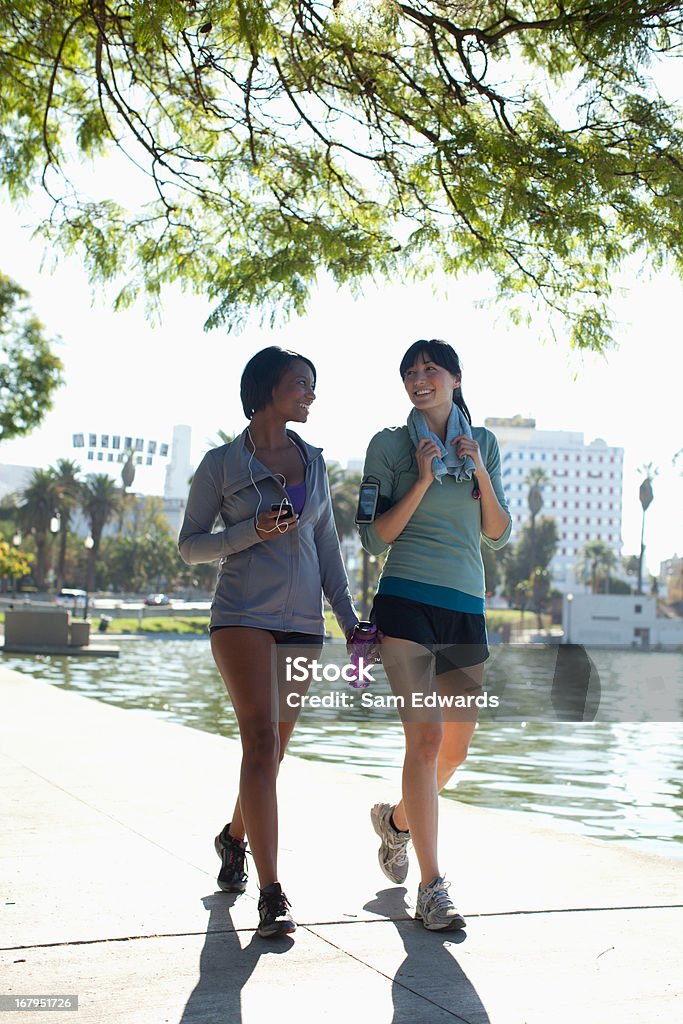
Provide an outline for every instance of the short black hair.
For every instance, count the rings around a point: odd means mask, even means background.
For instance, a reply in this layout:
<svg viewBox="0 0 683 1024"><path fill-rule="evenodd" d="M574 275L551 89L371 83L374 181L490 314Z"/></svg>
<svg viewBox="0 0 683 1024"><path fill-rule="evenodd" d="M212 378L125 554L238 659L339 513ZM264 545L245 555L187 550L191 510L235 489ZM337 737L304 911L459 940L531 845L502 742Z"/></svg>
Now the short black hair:
<svg viewBox="0 0 683 1024"><path fill-rule="evenodd" d="M270 346L255 354L246 365L241 378L240 395L244 412L247 419L251 419L255 413L265 408L271 402L273 390L293 361L300 360L307 364L312 371L314 386L316 382L316 369L312 362L304 356L291 350L285 350L277 346Z"/></svg>

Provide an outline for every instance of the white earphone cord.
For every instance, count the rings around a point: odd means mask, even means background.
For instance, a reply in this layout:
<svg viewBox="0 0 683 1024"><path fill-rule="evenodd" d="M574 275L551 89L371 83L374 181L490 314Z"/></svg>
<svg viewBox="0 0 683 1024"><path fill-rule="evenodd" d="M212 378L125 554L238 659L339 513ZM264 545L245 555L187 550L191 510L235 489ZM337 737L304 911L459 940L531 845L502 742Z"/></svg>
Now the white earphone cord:
<svg viewBox="0 0 683 1024"><path fill-rule="evenodd" d="M247 435L251 444L251 448L250 459L248 465L248 469L252 485L256 490L259 497L257 508L254 515L254 524L257 530L263 533L268 533L277 532L283 535L288 529L289 523L279 524L276 519L275 525L271 529L259 528L257 524L259 512L263 501L263 496L260 491L253 476L252 469L252 463L255 453L256 447L248 427L247 428ZM282 514L284 505L287 499L282 498L278 515ZM286 478L281 474L272 474L282 478L284 487L286 487Z"/></svg>

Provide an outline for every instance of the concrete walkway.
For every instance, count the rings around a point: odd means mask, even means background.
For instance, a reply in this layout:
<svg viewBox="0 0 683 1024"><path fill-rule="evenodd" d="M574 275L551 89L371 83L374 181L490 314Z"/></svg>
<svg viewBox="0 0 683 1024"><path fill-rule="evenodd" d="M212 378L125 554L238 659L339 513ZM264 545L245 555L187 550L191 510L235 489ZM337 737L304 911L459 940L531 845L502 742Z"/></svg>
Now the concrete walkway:
<svg viewBox="0 0 683 1024"><path fill-rule="evenodd" d="M468 924L466 933L429 933L411 919L418 878L412 867L406 888L390 886L379 870L368 811L375 800L396 798L392 786L297 758L286 759L281 776L281 878L300 926L292 938L265 941L255 934L257 889L251 878L247 894L237 898L217 891L213 837L229 815L240 760L236 742L93 701L0 667L0 797L3 831L0 859L0 995L79 995L79 1013L59 1020L153 1024L298 1022L514 1024L669 1021L683 1018L681 987L683 863L543 828L529 817L479 809L441 801L441 858ZM53 1020L53 1014L18 1011L9 1022Z"/></svg>

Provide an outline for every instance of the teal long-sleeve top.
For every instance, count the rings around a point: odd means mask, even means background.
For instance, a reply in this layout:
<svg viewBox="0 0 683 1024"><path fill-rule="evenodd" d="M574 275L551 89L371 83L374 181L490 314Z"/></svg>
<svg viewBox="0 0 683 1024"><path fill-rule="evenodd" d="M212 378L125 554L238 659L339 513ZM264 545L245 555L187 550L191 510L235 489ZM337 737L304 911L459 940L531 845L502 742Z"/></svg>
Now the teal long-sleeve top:
<svg viewBox="0 0 683 1024"><path fill-rule="evenodd" d="M480 539L493 549L502 548L508 541L511 531L511 520L501 537L492 540L481 533L481 502L473 497L473 481L458 483L448 474L441 483L433 482L400 535L389 546L380 538L373 523L359 526L362 545L371 554L378 555L389 548L378 591L464 611L483 611L485 590L484 571L480 548ZM417 480L418 466L407 426L383 429L372 438L367 451L363 475L379 480L381 497L393 504L400 500ZM488 428L472 427L472 436L479 444L483 461L500 504L509 516L509 508L502 488L499 445L495 436Z"/></svg>

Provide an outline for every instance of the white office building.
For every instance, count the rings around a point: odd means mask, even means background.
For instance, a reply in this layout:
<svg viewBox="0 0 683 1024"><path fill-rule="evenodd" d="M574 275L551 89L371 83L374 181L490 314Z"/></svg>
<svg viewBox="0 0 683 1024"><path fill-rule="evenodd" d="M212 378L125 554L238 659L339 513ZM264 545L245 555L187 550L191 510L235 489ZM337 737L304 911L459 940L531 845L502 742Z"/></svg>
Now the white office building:
<svg viewBox="0 0 683 1024"><path fill-rule="evenodd" d="M166 474L164 490L164 499L186 499L188 495L192 470L190 458L191 448L191 427L186 425L174 425L170 461L166 468Z"/></svg>
<svg viewBox="0 0 683 1024"><path fill-rule="evenodd" d="M516 417L510 419L488 418L485 423L495 434L500 444L502 481L513 519L513 537L530 518L528 503L529 484L525 482L531 468L540 467L546 471L549 482L542 487L543 506L539 515L556 519L559 540L557 552L551 563L553 585L563 593L587 590L585 581L576 579L574 570L580 551L588 541L601 540L620 558L622 545L621 528L623 449L609 446L600 438L586 445L583 433L535 429L535 420Z"/></svg>

